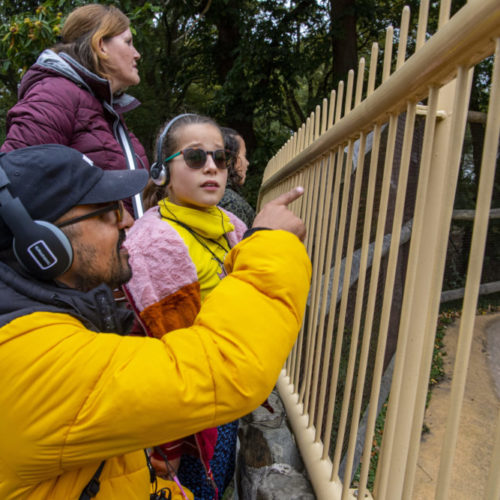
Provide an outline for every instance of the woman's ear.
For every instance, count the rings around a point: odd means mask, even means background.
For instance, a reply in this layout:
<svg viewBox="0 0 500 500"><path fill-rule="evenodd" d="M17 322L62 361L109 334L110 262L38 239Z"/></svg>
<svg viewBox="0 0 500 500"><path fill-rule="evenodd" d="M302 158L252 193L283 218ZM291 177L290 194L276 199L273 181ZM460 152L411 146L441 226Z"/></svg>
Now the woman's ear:
<svg viewBox="0 0 500 500"><path fill-rule="evenodd" d="M101 37L99 40L98 45L98 49L101 55L105 57L107 57L107 47L105 42L103 38Z"/></svg>

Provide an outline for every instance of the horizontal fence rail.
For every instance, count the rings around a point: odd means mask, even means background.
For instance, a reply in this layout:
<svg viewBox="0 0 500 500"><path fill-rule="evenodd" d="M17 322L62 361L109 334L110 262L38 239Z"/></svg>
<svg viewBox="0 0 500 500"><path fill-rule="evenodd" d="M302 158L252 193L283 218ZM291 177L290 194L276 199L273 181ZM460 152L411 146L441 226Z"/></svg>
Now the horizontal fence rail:
<svg viewBox="0 0 500 500"><path fill-rule="evenodd" d="M398 44L393 57L394 29L388 28L381 63L377 43L372 46L369 68L361 58L357 71L349 74L269 162L263 177L259 198L260 205L296 185L305 186L305 195L290 206L307 224L306 246L313 264L312 282L303 329L277 384L318 499L374 498L379 499L412 499L439 309L453 219L471 226L470 255L465 286L460 292L463 299L456 365L453 376L451 401L434 498L449 499L451 471L455 452L489 224L498 219L498 200L492 200L500 132L500 3L496 0L472 0L449 19L450 2L441 1L438 30L430 37L427 32L429 0L421 0L417 29L410 30L410 10L405 7L398 33ZM454 210L457 184L463 159L468 120L485 128L476 205L473 210ZM484 61L490 61L487 111L469 110L473 74ZM487 479L477 498L499 499L500 493L500 420ZM498 291L497 280L481 290ZM410 34L415 52L407 56Z"/></svg>

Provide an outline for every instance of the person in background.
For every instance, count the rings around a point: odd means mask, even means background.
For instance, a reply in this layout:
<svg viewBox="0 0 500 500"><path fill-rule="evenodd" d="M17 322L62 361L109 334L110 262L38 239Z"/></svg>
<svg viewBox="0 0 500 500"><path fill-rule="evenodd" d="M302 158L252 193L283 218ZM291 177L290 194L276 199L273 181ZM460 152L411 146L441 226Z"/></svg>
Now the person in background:
<svg viewBox="0 0 500 500"><path fill-rule="evenodd" d="M226 256L242 237L248 227L234 215L217 206L224 193L227 179L229 160L220 128L212 119L192 113L178 115L165 125L158 139L156 163L151 168L152 177L144 193L145 207L149 208L128 233L127 244L134 276L125 289L136 308L147 333L160 339L165 333L177 328L190 326L204 301L226 275L224 261ZM160 470L177 470L180 482L194 492L196 500L211 500L221 496L234 475L238 420L217 428L205 429L202 433L156 448L151 461ZM157 169L163 169L163 179L158 186L154 181Z"/></svg>
<svg viewBox="0 0 500 500"><path fill-rule="evenodd" d="M85 155L61 145L43 145L24 148L0 155L0 377L3 382L0 394L0 498L129 500L171 498L177 500L193 496L151 474L144 449L235 420L256 408L269 394L299 333L308 294L311 266L303 243L304 224L285 207L304 191L296 189L267 204L257 216L254 229L228 254L224 264L229 275L209 294L191 326L158 338L127 336L133 313L116 305L111 290L130 279L129 255L123 245L134 220L119 201L143 190L148 176L145 171L106 171L94 165Z"/></svg>
<svg viewBox="0 0 500 500"><path fill-rule="evenodd" d="M133 44L129 18L114 6L91 4L74 9L66 19L61 34L62 40L56 46L41 53L36 62L26 73L21 81L18 93L18 102L7 113L7 135L1 151L6 152L31 145L55 143L72 147L85 154L103 168L120 170L150 168L145 151L138 139L127 129L122 114L140 105L137 100L124 92L127 88L140 82L137 64L140 56ZM126 209L136 217L142 215L141 196L138 194L130 200L125 201Z"/></svg>
<svg viewBox="0 0 500 500"><path fill-rule="evenodd" d="M247 201L241 196L240 191L241 186L245 183L247 170L249 163L246 157L246 147L245 142L241 135L233 129L225 127L221 128L224 138L225 147L230 153L232 160L229 169L228 182L223 197L218 205L228 210L237 215L250 228L255 217L255 211Z"/></svg>

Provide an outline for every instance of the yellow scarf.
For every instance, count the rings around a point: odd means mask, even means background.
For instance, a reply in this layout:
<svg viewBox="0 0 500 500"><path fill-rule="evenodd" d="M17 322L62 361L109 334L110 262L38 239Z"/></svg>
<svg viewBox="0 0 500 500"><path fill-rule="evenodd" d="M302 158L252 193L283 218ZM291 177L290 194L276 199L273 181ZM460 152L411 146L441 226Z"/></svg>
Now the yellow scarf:
<svg viewBox="0 0 500 500"><path fill-rule="evenodd" d="M159 202L160 213L163 219L173 227L179 234L188 248L190 257L196 268L201 290L201 300L203 301L206 296L219 282L225 275L223 264L226 255L230 248L229 244L224 235L234 230L234 226L227 215L219 208L215 206L203 210L180 206L172 203L166 198Z"/></svg>

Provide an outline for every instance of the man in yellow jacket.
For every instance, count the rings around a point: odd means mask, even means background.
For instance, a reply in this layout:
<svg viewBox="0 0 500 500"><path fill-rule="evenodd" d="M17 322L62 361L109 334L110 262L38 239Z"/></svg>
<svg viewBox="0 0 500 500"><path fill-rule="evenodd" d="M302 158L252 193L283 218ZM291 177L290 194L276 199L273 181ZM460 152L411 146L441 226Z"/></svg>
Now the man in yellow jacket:
<svg viewBox="0 0 500 500"><path fill-rule="evenodd" d="M229 253L225 263L230 273L206 300L192 327L172 332L160 339L126 336L131 320L129 311L116 305L111 290L131 279L128 256L122 244L133 220L119 201L142 191L148 177L144 171L103 171L79 152L59 145L39 145L0 155L0 373L2 384L0 395L0 499L147 499L156 487L156 498L168 498L168 487L175 498L184 498L172 483L152 484L144 449L234 420L252 411L266 399L296 338L303 316L311 272L309 259L300 240L305 234L304 225L285 206L302 194L298 188L267 205L255 220L254 229Z"/></svg>

